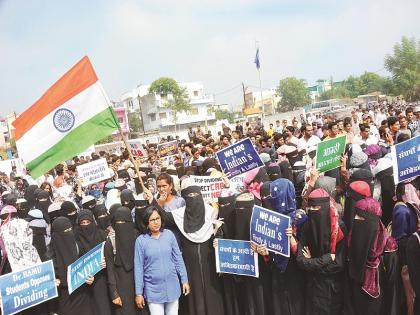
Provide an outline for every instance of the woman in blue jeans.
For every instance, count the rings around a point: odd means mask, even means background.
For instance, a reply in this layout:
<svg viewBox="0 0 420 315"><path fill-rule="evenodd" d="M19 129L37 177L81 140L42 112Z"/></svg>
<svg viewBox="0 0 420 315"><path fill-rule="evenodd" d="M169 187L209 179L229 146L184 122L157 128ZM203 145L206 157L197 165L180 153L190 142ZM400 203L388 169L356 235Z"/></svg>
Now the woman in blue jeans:
<svg viewBox="0 0 420 315"><path fill-rule="evenodd" d="M147 227L147 232L138 237L135 244L135 256L134 261L136 300L137 306L142 309L147 301L151 315L178 315L178 300L181 294L180 280L182 284L182 291L184 295L188 295L190 291L185 265L174 234L170 231L163 228L162 218L158 210L154 207L150 207L145 210L143 221L144 226Z"/></svg>

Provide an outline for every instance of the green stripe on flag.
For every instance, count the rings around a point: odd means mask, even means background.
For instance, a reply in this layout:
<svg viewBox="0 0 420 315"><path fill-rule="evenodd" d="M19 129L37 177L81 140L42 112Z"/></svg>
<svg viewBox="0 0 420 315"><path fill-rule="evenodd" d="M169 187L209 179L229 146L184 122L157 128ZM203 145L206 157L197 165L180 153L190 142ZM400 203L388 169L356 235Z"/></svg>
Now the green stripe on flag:
<svg viewBox="0 0 420 315"><path fill-rule="evenodd" d="M26 167L30 170L32 178L37 178L53 168L58 164L73 157L87 149L88 147L107 136L119 128L119 123L115 116L113 109L109 107L85 122L75 129L70 132L52 147L36 158L28 163Z"/></svg>

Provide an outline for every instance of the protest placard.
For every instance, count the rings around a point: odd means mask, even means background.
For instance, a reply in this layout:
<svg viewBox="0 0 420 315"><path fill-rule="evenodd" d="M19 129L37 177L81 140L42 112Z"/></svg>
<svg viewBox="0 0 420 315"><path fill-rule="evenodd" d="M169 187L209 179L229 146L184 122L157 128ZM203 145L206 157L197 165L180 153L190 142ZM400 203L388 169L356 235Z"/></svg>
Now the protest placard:
<svg viewBox="0 0 420 315"><path fill-rule="evenodd" d="M264 164L255 149L250 139L247 138L216 152L216 156L223 171L229 179L231 178L259 167L264 166Z"/></svg>
<svg viewBox="0 0 420 315"><path fill-rule="evenodd" d="M223 179L219 177L205 176L190 176L192 181L193 185L201 187L201 193L203 197L204 201L208 203L217 202L220 195L225 186Z"/></svg>
<svg viewBox="0 0 420 315"><path fill-rule="evenodd" d="M250 240L258 244L265 244L268 250L286 257L290 257L290 247L289 240L285 233L286 229L290 226L290 217L258 206L254 206L250 223Z"/></svg>
<svg viewBox="0 0 420 315"><path fill-rule="evenodd" d="M178 152L178 147L177 142L178 141L175 140L165 143L158 144L157 148L158 150L159 156L160 158L177 154Z"/></svg>
<svg viewBox="0 0 420 315"><path fill-rule="evenodd" d="M420 135L413 138L397 144L391 147L391 153L393 165L393 170L394 180L395 184L409 179L420 175Z"/></svg>
<svg viewBox="0 0 420 315"><path fill-rule="evenodd" d="M90 276L93 276L97 273L102 269L101 263L104 256L103 252L105 241L97 245L84 255L68 266L67 271L68 292L70 294L78 288L85 283L86 279Z"/></svg>
<svg viewBox="0 0 420 315"><path fill-rule="evenodd" d="M240 174L242 175L239 175L229 179L230 183L230 190L235 193L239 193L243 191L245 188L244 179L245 175L244 174Z"/></svg>
<svg viewBox="0 0 420 315"><path fill-rule="evenodd" d="M129 148L131 152L134 157L145 158L148 156L147 152L144 148L141 140L139 139L132 139L127 141L129 145L130 148Z"/></svg>
<svg viewBox="0 0 420 315"><path fill-rule="evenodd" d="M316 169L320 172L326 172L330 170L334 169L340 166L341 162L340 158L342 154L343 154L345 150L346 138L345 136L340 136L335 138L327 140L321 142L317 145L316 156Z"/></svg>
<svg viewBox="0 0 420 315"><path fill-rule="evenodd" d="M83 186L87 186L94 183L97 183L103 180L107 179L111 176L106 159L102 157L102 159L95 160L91 162L77 166L77 170L78 174L83 180Z"/></svg>
<svg viewBox="0 0 420 315"><path fill-rule="evenodd" d="M251 242L239 240L221 239L217 239L217 246L215 250L216 262L216 272L256 277L259 278L258 258L258 254L251 250Z"/></svg>
<svg viewBox="0 0 420 315"><path fill-rule="evenodd" d="M16 272L9 273L0 277L0 290L2 314L7 315L15 314L54 298L58 296L57 288L55 282L55 275L52 260L50 260L43 263L38 264Z"/></svg>

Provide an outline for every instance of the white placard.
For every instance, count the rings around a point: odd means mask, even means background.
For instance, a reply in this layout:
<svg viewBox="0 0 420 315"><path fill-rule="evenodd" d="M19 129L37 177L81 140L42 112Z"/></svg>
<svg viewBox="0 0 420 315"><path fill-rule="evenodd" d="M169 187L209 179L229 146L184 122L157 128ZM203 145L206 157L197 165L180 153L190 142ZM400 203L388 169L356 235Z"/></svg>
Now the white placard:
<svg viewBox="0 0 420 315"><path fill-rule="evenodd" d="M87 186L94 183L97 183L103 180L107 179L111 177L106 159L102 158L88 163L77 166L77 170L78 174L83 180L83 186Z"/></svg>

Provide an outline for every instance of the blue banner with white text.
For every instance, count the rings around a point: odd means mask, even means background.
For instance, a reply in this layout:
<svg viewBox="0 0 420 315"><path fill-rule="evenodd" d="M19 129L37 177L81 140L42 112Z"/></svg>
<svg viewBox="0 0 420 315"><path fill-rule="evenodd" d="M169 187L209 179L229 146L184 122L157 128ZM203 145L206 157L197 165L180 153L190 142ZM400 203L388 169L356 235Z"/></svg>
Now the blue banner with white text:
<svg viewBox="0 0 420 315"><path fill-rule="evenodd" d="M250 240L255 243L267 245L266 246L268 250L286 257L290 257L290 247L289 240L285 233L286 229L290 226L290 217L258 206L254 206L250 223Z"/></svg>
<svg viewBox="0 0 420 315"><path fill-rule="evenodd" d="M249 138L247 138L216 152L216 156L223 171L229 179L231 178L259 167L264 166L264 164L258 154Z"/></svg>
<svg viewBox="0 0 420 315"><path fill-rule="evenodd" d="M412 178L420 175L420 135L405 141L397 144L391 147L391 154L393 163L394 179L395 184Z"/></svg>
<svg viewBox="0 0 420 315"><path fill-rule="evenodd" d="M85 283L86 279L90 276L93 276L97 273L103 268L101 264L104 257L103 251L105 242L102 242L94 247L88 252L73 263L68 266L67 272L68 290L70 294Z"/></svg>
<svg viewBox="0 0 420 315"><path fill-rule="evenodd" d="M25 269L7 274L0 277L0 290L2 314L7 315L15 314L54 298L58 296L57 288L55 282L55 275L52 260L29 267Z"/></svg>
<svg viewBox="0 0 420 315"><path fill-rule="evenodd" d="M216 239L217 243L216 252L216 272L256 277L259 278L258 259L258 254L251 250L251 242L247 241L224 239Z"/></svg>

